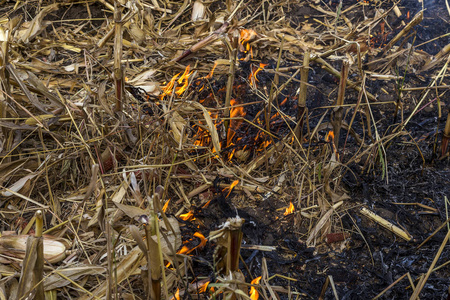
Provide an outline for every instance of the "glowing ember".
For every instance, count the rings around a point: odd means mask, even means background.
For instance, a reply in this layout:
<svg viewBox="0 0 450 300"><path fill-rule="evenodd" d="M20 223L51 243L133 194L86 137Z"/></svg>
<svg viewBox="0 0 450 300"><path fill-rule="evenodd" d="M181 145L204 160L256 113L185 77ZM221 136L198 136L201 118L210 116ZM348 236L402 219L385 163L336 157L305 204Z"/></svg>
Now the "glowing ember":
<svg viewBox="0 0 450 300"><path fill-rule="evenodd" d="M266 64L260 63L260 66L254 71L250 74L248 79L249 79L251 85L254 86L255 86L256 82L259 82L258 78L257 80L257 75L260 71L264 69L264 67L268 65L269 64Z"/></svg>
<svg viewBox="0 0 450 300"><path fill-rule="evenodd" d="M259 293L256 289L256 288L252 286L251 288L250 291L250 298L253 300L257 300L259 297ZM251 281L251 283L252 285L255 285L259 284L260 280L261 280L261 276L260 276Z"/></svg>
<svg viewBox="0 0 450 300"><path fill-rule="evenodd" d="M185 221L190 221L195 220L194 216L192 211L187 212L189 213L183 214L182 214L178 217L181 217L179 218Z"/></svg>
<svg viewBox="0 0 450 300"><path fill-rule="evenodd" d="M292 202L290 202L290 204L288 208L286 208L286 212L285 210L284 215L288 215L293 213L295 210L294 206Z"/></svg>

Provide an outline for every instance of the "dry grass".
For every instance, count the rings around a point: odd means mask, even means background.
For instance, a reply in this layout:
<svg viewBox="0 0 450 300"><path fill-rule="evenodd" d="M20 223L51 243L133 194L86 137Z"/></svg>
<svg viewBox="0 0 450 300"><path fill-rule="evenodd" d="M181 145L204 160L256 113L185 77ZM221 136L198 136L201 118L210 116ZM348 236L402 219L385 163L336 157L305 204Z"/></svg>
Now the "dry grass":
<svg viewBox="0 0 450 300"><path fill-rule="evenodd" d="M386 168L386 148L392 140L407 133L404 128L427 98L427 88L410 115L404 116L396 127L387 134L378 133L372 111L381 105L394 107L395 103L382 103L365 89L366 77L382 81L397 78L393 66L434 72L433 85L440 85L447 71L448 49L435 56L414 49L405 39L423 16L415 15L395 38L401 45L390 42L382 49L371 47L370 36L375 27L397 8L392 1L385 2L388 8L363 21L347 17L360 8L362 3L336 10L306 2L255 2L251 5L235 2L204 4L200 2L130 1L92 1L55 3L51 1L1 2L3 6L0 12L0 64L1 160L0 171L2 227L20 234L32 234L32 216L36 210L45 210L45 234L64 239L69 243L64 261L45 265L45 293L62 298L136 298L147 294L168 299L179 289L198 297L192 288L189 256L175 253L181 245L178 221L165 215L164 210L177 217L205 204L212 197L201 197L215 185L217 177L229 179L219 187L234 191L232 200L237 207L255 205L270 198L280 202L279 207L287 207L290 201L294 202L296 222L305 219L308 226L298 231L299 239L311 246L321 243L328 233L342 231L338 216L349 207L347 192L342 188L341 177L350 162L365 161L366 168ZM339 101L318 116L306 110L295 119L279 110L278 99L287 94L286 87L301 83L299 104L304 106L307 98L307 68L313 63L340 79ZM242 103L232 104L236 91L233 86L240 54L250 60L250 47L255 63L262 60L276 62L276 67L265 71L273 81L265 91L259 82L248 83L256 103L262 103L265 120L262 124L235 114ZM241 123L256 130L271 144L265 147L236 148L231 160L230 144L238 138L237 128ZM12 264L2 265L2 275L9 279L0 292L7 297L17 294L19 261L1 256ZM222 277L213 286L231 297L246 298L246 287L236 284L242 274L235 270L230 278ZM284 14L292 8L313 8L322 16L296 27ZM226 91L223 99L213 96L214 107L200 101L195 82L203 82L205 90L220 82ZM260 286L260 298L273 299L291 290L271 288L266 265ZM333 143L325 142L323 132L331 129L345 137L345 159L340 158ZM287 129L282 135L272 130L268 121L277 112ZM145 105L131 95L130 85L146 91L150 101ZM168 84L174 75L184 72L188 63L190 67L189 78ZM356 78L352 80L336 68L342 60ZM356 90L357 102L344 103L345 90ZM366 125L353 122L356 114L365 114ZM371 57L368 71L362 70L363 59ZM243 43L242 29L252 29L256 34L248 33ZM207 77L216 63L217 67L212 78ZM167 268L156 262L171 262ZM353 136L353 146L346 143ZM181 85L191 87L182 92Z"/></svg>

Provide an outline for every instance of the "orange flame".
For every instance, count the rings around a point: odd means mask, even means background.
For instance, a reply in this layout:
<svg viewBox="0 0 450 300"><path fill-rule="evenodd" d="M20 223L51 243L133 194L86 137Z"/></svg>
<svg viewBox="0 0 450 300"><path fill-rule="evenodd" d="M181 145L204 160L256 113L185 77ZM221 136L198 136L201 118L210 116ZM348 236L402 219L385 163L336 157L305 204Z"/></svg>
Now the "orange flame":
<svg viewBox="0 0 450 300"><path fill-rule="evenodd" d="M182 214L179 216L182 220L187 221L191 221L195 220L194 215L192 211L187 212L189 213L183 214Z"/></svg>
<svg viewBox="0 0 450 300"><path fill-rule="evenodd" d="M257 83L255 82L259 82L258 78L257 80L257 75L260 71L264 69L264 67L268 65L269 64L266 64L260 63L260 66L250 74L248 79L249 79L251 85L253 86Z"/></svg>
<svg viewBox="0 0 450 300"><path fill-rule="evenodd" d="M246 54L250 53L251 58L253 58L253 52L250 43L253 40L257 37L257 33L253 30L249 29L244 29L240 31L239 45L240 43L240 51ZM244 61L245 58L240 59Z"/></svg>
<svg viewBox="0 0 450 300"><path fill-rule="evenodd" d="M287 207L284 213L285 216L291 214L295 211L295 208L292 202L290 202L290 204L288 208Z"/></svg>
<svg viewBox="0 0 450 300"><path fill-rule="evenodd" d="M259 297L259 293L254 286L251 287L250 292L250 298L253 300L257 300ZM260 280L261 280L261 276L259 276L251 281L251 283L252 285L256 285L259 284Z"/></svg>
<svg viewBox="0 0 450 300"><path fill-rule="evenodd" d="M166 203L164 205L162 209L164 213L165 212L166 212L171 199L168 199Z"/></svg>
<svg viewBox="0 0 450 300"><path fill-rule="evenodd" d="M327 134L325 138L326 141L328 142L333 141L334 143L334 131L330 130Z"/></svg>
<svg viewBox="0 0 450 300"><path fill-rule="evenodd" d="M199 287L198 292L201 293L205 293L210 282L211 281L207 281L207 282L203 284L203 285Z"/></svg>
<svg viewBox="0 0 450 300"><path fill-rule="evenodd" d="M204 235L199 232L195 232L193 236L200 239L200 243L198 245L191 249L187 246L185 245L176 253L179 254L188 254L192 252L196 249L199 248L199 249L203 248L206 244L208 240L204 236ZM193 239L186 241L185 242L185 243L190 241Z"/></svg>
<svg viewBox="0 0 450 300"><path fill-rule="evenodd" d="M199 232L195 232L194 235L194 237L196 237L200 239L200 244L193 249L198 248L203 248L206 244L208 240L204 237L204 235Z"/></svg>
<svg viewBox="0 0 450 300"><path fill-rule="evenodd" d="M165 96L172 95L174 87L176 82L182 86L177 86L175 89L175 94L179 96L186 90L189 85L189 78L193 73L193 71L189 73L190 69L190 65L188 65L185 70L183 74L180 76L181 72L172 77L172 78L163 88L162 86L163 92L160 96L162 100Z"/></svg>
<svg viewBox="0 0 450 300"><path fill-rule="evenodd" d="M180 291L178 287L177 290L174 296L174 299L179 300L181 300L180 295Z"/></svg>
<svg viewBox="0 0 450 300"><path fill-rule="evenodd" d="M337 158L339 158L339 153L338 155L337 150L335 144L335 136L333 131L331 130L330 130L325 138L326 142L331 142L333 150L333 151L336 155Z"/></svg>
<svg viewBox="0 0 450 300"><path fill-rule="evenodd" d="M235 130L239 127L243 120L233 120L233 118L242 117L244 117L246 114L244 107L240 106L238 107L234 107L237 103L236 99L231 99L230 102L231 107L232 105L230 112L230 117L231 119L229 128L227 134L227 147L231 145L232 144L231 142L235 134Z"/></svg>
<svg viewBox="0 0 450 300"><path fill-rule="evenodd" d="M205 79L209 79L212 78L214 72L218 64L217 60L214 64L214 65L211 71L205 78Z"/></svg>
<svg viewBox="0 0 450 300"><path fill-rule="evenodd" d="M224 192L227 189L229 189L229 191L226 197L227 198L230 194L233 189L239 182L239 180L235 180L235 182L234 180L230 186L223 189Z"/></svg>

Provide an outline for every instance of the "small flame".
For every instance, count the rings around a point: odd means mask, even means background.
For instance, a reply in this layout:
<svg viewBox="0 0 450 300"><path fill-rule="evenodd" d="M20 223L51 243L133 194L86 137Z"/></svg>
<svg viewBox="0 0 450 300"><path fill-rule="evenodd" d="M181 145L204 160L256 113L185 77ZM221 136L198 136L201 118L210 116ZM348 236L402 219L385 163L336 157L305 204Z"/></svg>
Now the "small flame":
<svg viewBox="0 0 450 300"><path fill-rule="evenodd" d="M163 88L162 86L163 92L160 96L162 100L165 96L172 95L174 87L176 82L182 86L177 86L175 89L175 94L179 96L186 90L189 85L189 77L193 74L193 70L191 73L190 70L190 65L188 65L182 75L180 76L181 72L172 77L172 78Z"/></svg>
<svg viewBox="0 0 450 300"><path fill-rule="evenodd" d="M207 282L203 284L203 285L199 287L198 292L201 293L205 293L210 282L211 281L207 281Z"/></svg>
<svg viewBox="0 0 450 300"><path fill-rule="evenodd" d="M253 58L253 52L250 43L253 40L257 37L257 33L253 30L249 29L242 29L240 32L239 45L240 43L240 51L244 53L245 55L250 54L250 57ZM246 59L245 58L245 57L241 59L242 60Z"/></svg>
<svg viewBox="0 0 450 300"><path fill-rule="evenodd" d="M339 158L339 153L338 155L337 150L335 144L335 136L333 131L331 130L330 130L325 138L326 142L331 142L333 150L333 151L336 155L337 158Z"/></svg>
<svg viewBox="0 0 450 300"><path fill-rule="evenodd" d="M244 107L240 106L238 107L234 107L237 103L236 99L231 99L230 102L231 107L230 114L231 119L227 134L227 147L231 145L232 144L232 140L235 134L236 129L238 129L243 120L233 120L233 118L242 117L244 117L246 114Z"/></svg>
<svg viewBox="0 0 450 300"><path fill-rule="evenodd" d="M259 297L259 293L254 286L251 287L250 292L250 298L253 300L257 300ZM251 283L252 285L256 285L259 284L260 280L261 280L261 276L259 276L251 281Z"/></svg>
<svg viewBox="0 0 450 300"><path fill-rule="evenodd" d="M194 215L192 211L187 212L189 213L183 214L182 214L178 217L181 217L179 218L185 221L191 221L195 220Z"/></svg>
<svg viewBox="0 0 450 300"><path fill-rule="evenodd" d="M165 212L166 212L168 208L168 206L170 202L171 199L168 199L166 203L164 205L162 209L164 213Z"/></svg>
<svg viewBox="0 0 450 300"><path fill-rule="evenodd" d="M180 295L180 291L178 287L177 290L174 296L174 299L179 300L181 300Z"/></svg>
<svg viewBox="0 0 450 300"><path fill-rule="evenodd" d="M200 239L200 244L193 249L198 248L203 248L206 244L208 240L204 237L204 235L199 232L195 232L194 235L194 237L196 237Z"/></svg>
<svg viewBox="0 0 450 300"><path fill-rule="evenodd" d="M204 235L199 232L195 232L193 236L199 239L200 239L200 243L198 245L191 249L187 246L185 245L176 253L179 254L188 254L192 252L196 249L199 248L199 249L203 248L206 244L208 240L204 236ZM194 239L191 239L186 241L183 243L187 243L193 240Z"/></svg>
<svg viewBox="0 0 450 300"><path fill-rule="evenodd" d="M325 138L326 142L334 142L334 131L330 130L327 134Z"/></svg>
<svg viewBox="0 0 450 300"><path fill-rule="evenodd" d="M235 182L234 180L230 186L223 189L224 192L227 189L229 189L229 191L226 197L227 198L230 194L235 186L239 183L239 180L235 180Z"/></svg>
<svg viewBox="0 0 450 300"><path fill-rule="evenodd" d="M209 79L212 78L214 72L218 64L217 60L214 64L214 65L211 71L205 78L205 79Z"/></svg>
<svg viewBox="0 0 450 300"><path fill-rule="evenodd" d="M287 207L284 213L285 216L291 214L295 211L295 208L292 202L290 202L290 204L288 208Z"/></svg>
<svg viewBox="0 0 450 300"><path fill-rule="evenodd" d="M176 253L179 254L187 254L189 251L190 250L189 247L185 246L184 246Z"/></svg>
<svg viewBox="0 0 450 300"><path fill-rule="evenodd" d="M255 82L259 82L259 80L257 78L257 74L267 66L269 64L266 64L260 63L259 67L250 74L248 79L249 79L251 85L253 86L257 83Z"/></svg>

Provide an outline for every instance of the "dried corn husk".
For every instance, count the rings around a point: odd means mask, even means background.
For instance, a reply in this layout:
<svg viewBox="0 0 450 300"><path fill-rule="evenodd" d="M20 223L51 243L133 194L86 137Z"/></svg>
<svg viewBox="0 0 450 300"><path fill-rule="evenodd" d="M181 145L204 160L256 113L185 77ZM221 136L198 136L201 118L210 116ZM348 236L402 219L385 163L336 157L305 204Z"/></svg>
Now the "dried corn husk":
<svg viewBox="0 0 450 300"><path fill-rule="evenodd" d="M26 243L27 239L29 235L10 235L0 237L0 254L11 257L19 259L23 259L25 257ZM66 252L67 248L65 244L61 242L56 240L50 236L44 236L44 259L50 263L56 263L62 261L66 256Z"/></svg>
<svg viewBox="0 0 450 300"><path fill-rule="evenodd" d="M199 1L195 1L193 5L191 19L193 22L205 19L206 12L206 8L204 4L203 3Z"/></svg>

